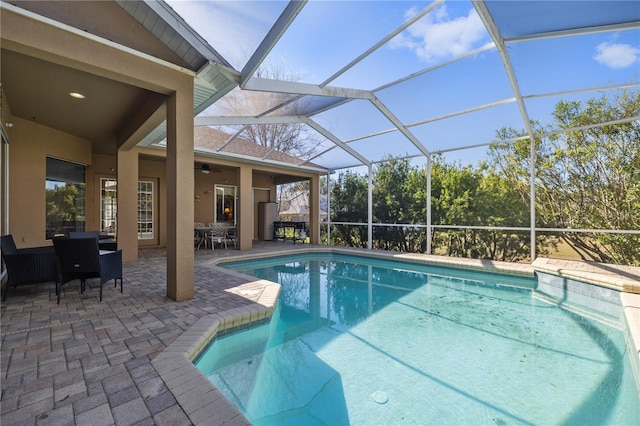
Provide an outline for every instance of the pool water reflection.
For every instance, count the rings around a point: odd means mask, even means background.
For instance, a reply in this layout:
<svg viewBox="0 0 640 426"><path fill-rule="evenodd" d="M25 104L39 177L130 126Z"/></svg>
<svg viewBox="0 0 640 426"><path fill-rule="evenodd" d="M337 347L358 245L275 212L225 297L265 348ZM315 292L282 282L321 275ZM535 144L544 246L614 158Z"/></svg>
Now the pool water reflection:
<svg viewBox="0 0 640 426"><path fill-rule="evenodd" d="M560 308L536 294L536 279L472 272L338 255L307 255L303 257L228 265L235 270L282 284L278 307L270 323L215 340L195 364L254 424L471 424L521 423L540 424L639 424L638 393L634 382L622 333L608 311L590 316L585 308L582 316Z"/></svg>

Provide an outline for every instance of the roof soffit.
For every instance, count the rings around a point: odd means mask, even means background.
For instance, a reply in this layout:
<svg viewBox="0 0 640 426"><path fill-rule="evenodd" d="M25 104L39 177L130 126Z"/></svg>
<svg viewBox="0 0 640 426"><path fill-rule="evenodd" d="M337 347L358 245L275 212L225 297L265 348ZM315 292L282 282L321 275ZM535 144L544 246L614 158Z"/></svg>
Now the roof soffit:
<svg viewBox="0 0 640 426"><path fill-rule="evenodd" d="M12 4L29 11L94 35L185 68L195 71L199 68L191 68L190 64L182 58L143 26L123 8L113 1L46 1L16 0Z"/></svg>

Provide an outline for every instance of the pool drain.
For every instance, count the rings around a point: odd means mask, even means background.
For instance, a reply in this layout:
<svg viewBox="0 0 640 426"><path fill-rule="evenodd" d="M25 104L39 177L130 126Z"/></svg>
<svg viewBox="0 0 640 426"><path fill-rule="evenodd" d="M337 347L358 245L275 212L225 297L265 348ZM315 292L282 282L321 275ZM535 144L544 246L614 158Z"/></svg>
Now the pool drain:
<svg viewBox="0 0 640 426"><path fill-rule="evenodd" d="M373 401L379 404L385 404L388 400L387 394L384 392L379 390L374 392L371 396L372 396Z"/></svg>

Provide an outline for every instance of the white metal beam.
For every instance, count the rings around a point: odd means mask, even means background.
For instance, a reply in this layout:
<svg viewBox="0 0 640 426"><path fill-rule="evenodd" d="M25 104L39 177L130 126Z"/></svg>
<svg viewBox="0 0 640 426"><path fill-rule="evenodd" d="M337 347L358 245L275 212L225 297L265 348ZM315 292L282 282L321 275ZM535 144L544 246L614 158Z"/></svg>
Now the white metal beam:
<svg viewBox="0 0 640 426"><path fill-rule="evenodd" d="M474 0L473 4L497 48L502 60L504 66L527 132L530 137L530 244L530 255L532 263L536 257L536 233L535 229L536 223L535 194L535 144L534 133L529 115L526 108L513 66L511 62L505 41L496 24L491 13L488 8L485 0Z"/></svg>
<svg viewBox="0 0 640 426"><path fill-rule="evenodd" d="M371 162L361 154L346 144L336 136L316 122L310 118L306 118L305 123L348 153L365 165L370 166ZM301 164L308 163L306 161Z"/></svg>
<svg viewBox="0 0 640 426"><path fill-rule="evenodd" d="M194 118L194 126L212 126L235 125L248 125L271 124L292 124L305 122L306 118L305 116L297 115L292 115L288 116L273 116L261 117L239 116L219 116L197 117Z"/></svg>
<svg viewBox="0 0 640 426"><path fill-rule="evenodd" d="M253 78L242 87L246 90L250 90L264 92L285 93L290 94L329 97L359 99L370 99L372 96L371 92L364 90L329 86L323 87L317 85L305 83L278 80L261 78Z"/></svg>
<svg viewBox="0 0 640 426"><path fill-rule="evenodd" d="M258 47L252 56L241 71L241 78L240 87L244 88L245 85L251 78L278 41L282 36L290 25L306 4L308 0L292 0L287 5Z"/></svg>
<svg viewBox="0 0 640 426"><path fill-rule="evenodd" d="M566 30L556 31L523 36L513 37L504 40L508 43L535 40L583 35L593 34L605 32L611 32L627 30L640 29L640 22L634 21L635 22L588 27Z"/></svg>
<svg viewBox="0 0 640 426"><path fill-rule="evenodd" d="M321 87L324 87L367 57L389 41L403 31L444 2L444 0L437 0L415 15L394 31L375 44L349 63L320 84Z"/></svg>
<svg viewBox="0 0 640 426"><path fill-rule="evenodd" d="M377 97L373 96L374 97L370 100L373 104L406 138L410 140L413 145L424 155L427 156L429 155L429 151L404 125Z"/></svg>
<svg viewBox="0 0 640 426"><path fill-rule="evenodd" d="M640 82L636 82L634 83L626 83L618 84L577 89L563 91L551 92L529 95L524 95L522 99L534 99L550 97L557 97L564 96L569 94L573 94L595 92L601 92L607 90L625 89L640 86Z"/></svg>
<svg viewBox="0 0 640 426"><path fill-rule="evenodd" d="M373 89L372 92L376 93L380 91L399 84L425 74L444 67L464 59L495 48L495 44L491 42L484 45L478 48L432 66L415 72L396 80Z"/></svg>
<svg viewBox="0 0 640 426"><path fill-rule="evenodd" d="M216 149L216 152L220 152L234 140L246 129L246 126L242 126L242 127L227 139L220 147Z"/></svg>

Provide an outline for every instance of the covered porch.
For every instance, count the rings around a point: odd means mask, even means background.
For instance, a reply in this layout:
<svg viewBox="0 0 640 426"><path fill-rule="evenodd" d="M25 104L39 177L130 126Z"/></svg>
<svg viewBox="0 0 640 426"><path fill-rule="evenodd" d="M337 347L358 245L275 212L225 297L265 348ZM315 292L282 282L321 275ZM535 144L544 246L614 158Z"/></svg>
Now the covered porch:
<svg viewBox="0 0 640 426"><path fill-rule="evenodd" d="M68 8L52 2L19 2L17 6L2 1L2 38L1 175L1 235L12 234L18 248L50 245L52 235L66 235L69 230L106 232L114 236L126 262L137 262L139 249L152 247L165 249L166 295L177 302L194 298L193 222L231 222L238 227L238 248L242 251L250 250L256 235L255 214L259 201L274 201L277 182L303 180L311 181L312 198L318 198L320 168L296 168L293 163L223 157L215 150L220 138L207 137L206 130L194 127L194 116L237 86L239 74L164 3L79 2ZM74 184L73 214L63 214L52 220L50 197L55 187L68 183ZM214 193L220 188L232 189L232 206L216 205ZM319 230L317 217L311 219L318 231L312 234L312 241L318 242ZM228 217L218 217L216 208ZM202 173L204 164L211 173Z"/></svg>

